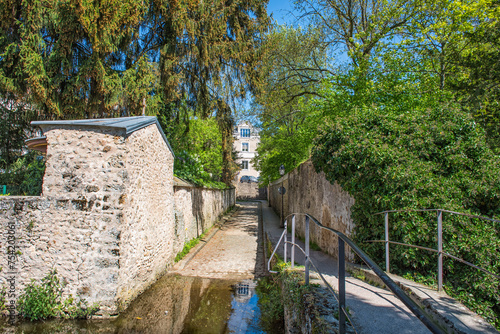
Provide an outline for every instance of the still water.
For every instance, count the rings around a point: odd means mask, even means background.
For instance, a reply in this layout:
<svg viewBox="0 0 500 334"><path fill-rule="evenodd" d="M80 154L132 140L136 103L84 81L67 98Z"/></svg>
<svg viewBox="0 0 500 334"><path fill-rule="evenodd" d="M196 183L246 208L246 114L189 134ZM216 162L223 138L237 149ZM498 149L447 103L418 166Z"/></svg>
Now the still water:
<svg viewBox="0 0 500 334"><path fill-rule="evenodd" d="M162 278L133 302L128 309L115 319L105 320L53 320L42 322L30 322L20 323L13 327L0 320L0 332L13 333L39 333L43 334L47 333L271 333L264 331L260 321L261 315L258 303L258 296L255 291L256 283L250 280L241 281L218 280L168 275Z"/></svg>

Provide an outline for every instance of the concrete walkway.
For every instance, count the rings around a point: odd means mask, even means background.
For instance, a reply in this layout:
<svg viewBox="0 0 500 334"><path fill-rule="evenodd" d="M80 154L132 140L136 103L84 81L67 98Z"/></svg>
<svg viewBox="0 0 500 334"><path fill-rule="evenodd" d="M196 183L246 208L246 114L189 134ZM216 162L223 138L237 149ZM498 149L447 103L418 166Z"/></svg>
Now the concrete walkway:
<svg viewBox="0 0 500 334"><path fill-rule="evenodd" d="M431 333L391 291L373 286L353 277L346 277L346 303L349 309L357 333L392 333L396 334L405 333ZM462 305L444 293L440 293L430 288L414 282L408 281L394 275L390 275L393 280L398 281L406 286L427 304L431 305L453 323L456 333L499 333L481 318L469 311ZM338 281L336 277L338 273L338 263L336 259L321 252L311 250L311 260L322 273L333 288L338 291ZM283 231L279 226L281 220L268 205L267 201L262 201L264 229L274 246L277 243ZM295 253L295 262L303 265L305 261L301 252L298 249ZM304 249L304 244L296 238L296 242ZM290 244L287 251L289 258L291 253ZM283 256L283 247L279 248ZM287 240L291 240L290 233Z"/></svg>

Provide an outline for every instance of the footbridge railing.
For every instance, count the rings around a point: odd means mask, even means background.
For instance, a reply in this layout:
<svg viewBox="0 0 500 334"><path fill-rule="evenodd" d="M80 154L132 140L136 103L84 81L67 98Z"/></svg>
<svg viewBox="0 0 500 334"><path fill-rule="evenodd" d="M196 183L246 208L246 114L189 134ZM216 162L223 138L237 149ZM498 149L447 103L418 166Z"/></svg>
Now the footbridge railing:
<svg viewBox="0 0 500 334"><path fill-rule="evenodd" d="M375 273L385 284L410 310L432 333L444 333L431 319L374 261L351 240L341 232L323 225L316 219L309 214L299 213L295 213L285 217L285 228L268 262L268 271L274 273L270 268L272 259L283 241L284 249L284 260L287 261L287 244L291 244L291 266L294 267L295 253L295 248L299 249L305 256L305 284L309 284L309 266L312 265L323 281L329 290L337 300L339 305L339 333L344 334L346 331L346 319L353 323L349 318L346 307L345 270L345 244L348 244L351 248ZM338 296L322 274L310 259L309 236L309 227L311 221L320 228L331 232L337 235L338 239ZM305 215L305 250L295 243L295 219L297 215ZM288 242L287 231L288 220L291 216L291 241Z"/></svg>
<svg viewBox="0 0 500 334"><path fill-rule="evenodd" d="M369 240L366 242L380 242L385 243L386 272L390 274L390 254L389 245L394 244L434 252L438 254L438 291L441 291L443 287L443 256L446 256L500 279L500 276L476 265L443 251L443 217L442 213L450 213L448 214L463 216L471 218L475 218L493 222L500 223L500 220L493 219L488 217L474 215L446 210L440 209L410 209L406 210L389 210L373 214L378 215L384 214L385 230L385 240ZM389 213L396 213L421 212L432 212L436 211L437 223L437 249L415 245L402 243L389 240Z"/></svg>

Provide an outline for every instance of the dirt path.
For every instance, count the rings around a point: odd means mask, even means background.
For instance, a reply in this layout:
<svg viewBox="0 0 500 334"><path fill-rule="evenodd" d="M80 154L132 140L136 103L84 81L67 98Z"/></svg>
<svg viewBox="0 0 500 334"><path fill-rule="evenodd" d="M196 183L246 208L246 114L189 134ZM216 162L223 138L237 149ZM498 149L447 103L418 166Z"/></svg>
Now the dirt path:
<svg viewBox="0 0 500 334"><path fill-rule="evenodd" d="M180 263L175 271L181 275L220 279L251 279L262 276L264 272L264 261L262 245L262 224L258 222L261 220L261 204L257 202L243 202L238 204L239 209L192 258L187 257L184 263Z"/></svg>

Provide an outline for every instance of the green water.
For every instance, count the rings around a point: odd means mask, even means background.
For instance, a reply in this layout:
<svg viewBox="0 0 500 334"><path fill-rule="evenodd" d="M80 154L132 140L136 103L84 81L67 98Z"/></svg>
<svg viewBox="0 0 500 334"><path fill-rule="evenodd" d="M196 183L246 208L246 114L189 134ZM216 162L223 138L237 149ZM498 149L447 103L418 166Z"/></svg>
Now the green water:
<svg viewBox="0 0 500 334"><path fill-rule="evenodd" d="M115 319L103 320L52 320L41 322L19 322L13 327L3 320L0 321L0 331L7 333L38 333L42 334L49 333L265 333L260 321L261 315L258 302L258 296L255 292L255 282L249 281L214 280L199 278L167 275L161 279L130 304L128 309Z"/></svg>

